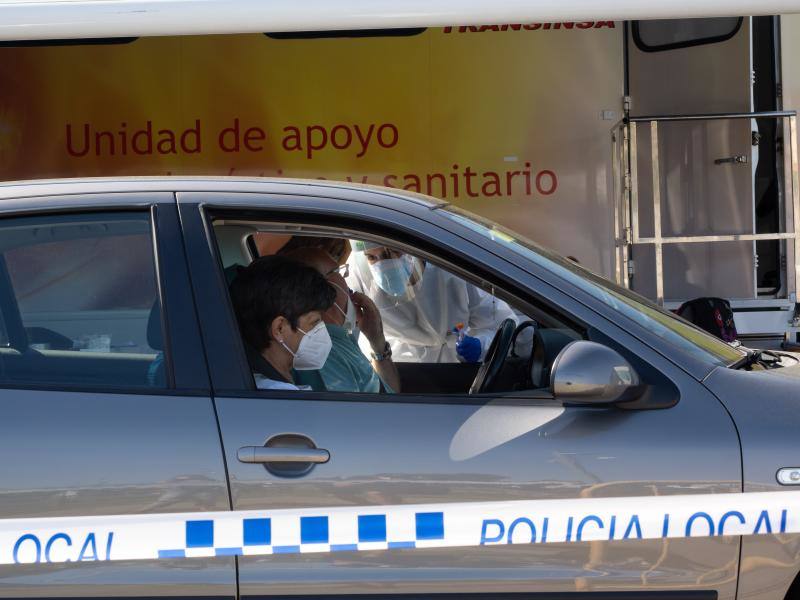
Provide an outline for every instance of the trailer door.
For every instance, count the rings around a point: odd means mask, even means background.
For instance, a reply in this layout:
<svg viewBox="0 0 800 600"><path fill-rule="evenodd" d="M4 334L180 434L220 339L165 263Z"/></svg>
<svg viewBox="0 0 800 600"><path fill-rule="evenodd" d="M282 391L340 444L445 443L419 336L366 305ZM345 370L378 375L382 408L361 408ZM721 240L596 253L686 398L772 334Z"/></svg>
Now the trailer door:
<svg viewBox="0 0 800 600"><path fill-rule="evenodd" d="M755 122L748 118L669 121L647 121L636 123L630 133L632 137L631 166L636 197L631 204L631 219L641 238L677 236L706 236L756 233L754 210L754 166L758 161L758 147L754 145ZM726 18L721 19L646 21L632 23L628 34L629 86L632 116L658 117L753 112L750 19ZM666 303L710 295L733 299L757 298L757 260L753 241L691 242L663 245L663 286L657 286L655 245L634 243L631 249L634 266L630 282L634 290ZM654 175L659 177L659 185L653 188Z"/></svg>

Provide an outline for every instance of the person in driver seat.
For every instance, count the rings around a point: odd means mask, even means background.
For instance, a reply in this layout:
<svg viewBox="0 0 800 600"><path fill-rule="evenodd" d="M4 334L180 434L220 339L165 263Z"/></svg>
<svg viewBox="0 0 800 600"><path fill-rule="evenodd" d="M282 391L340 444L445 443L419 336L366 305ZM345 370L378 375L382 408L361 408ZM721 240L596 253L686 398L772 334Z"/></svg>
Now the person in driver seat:
<svg viewBox="0 0 800 600"><path fill-rule="evenodd" d="M367 294L379 308L395 361L435 363L458 362L476 363L481 361L500 324L507 318L518 322L517 316L508 304L457 276L434 265L398 250L370 242L352 241L353 252L349 262L353 264L350 280L352 287Z"/></svg>
<svg viewBox="0 0 800 600"><path fill-rule="evenodd" d="M231 299L258 389L273 389L294 390L311 388L295 385L292 370L320 370L327 360L332 344L321 315L333 305L336 295L335 289L315 269L284 256L268 256L256 259L249 266L238 269L230 287Z"/></svg>

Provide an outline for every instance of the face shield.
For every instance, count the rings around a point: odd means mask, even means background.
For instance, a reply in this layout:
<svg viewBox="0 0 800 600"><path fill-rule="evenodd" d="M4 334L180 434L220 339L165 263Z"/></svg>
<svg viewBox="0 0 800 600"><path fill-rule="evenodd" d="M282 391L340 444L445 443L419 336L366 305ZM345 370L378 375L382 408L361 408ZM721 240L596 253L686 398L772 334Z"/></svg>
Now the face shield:
<svg viewBox="0 0 800 600"><path fill-rule="evenodd" d="M415 257L393 248L368 242L352 241L353 252L349 262L353 268L351 275L357 279L357 286L373 299L379 309L400 305L413 300L420 289L424 272L424 263Z"/></svg>

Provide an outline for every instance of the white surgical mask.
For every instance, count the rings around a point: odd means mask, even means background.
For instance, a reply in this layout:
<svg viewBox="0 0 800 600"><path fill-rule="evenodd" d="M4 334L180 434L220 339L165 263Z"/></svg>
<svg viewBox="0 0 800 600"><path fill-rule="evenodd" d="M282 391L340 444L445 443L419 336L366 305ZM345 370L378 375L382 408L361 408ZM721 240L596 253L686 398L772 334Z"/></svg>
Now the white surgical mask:
<svg viewBox="0 0 800 600"><path fill-rule="evenodd" d="M307 332L297 327L304 334L298 346L297 352L293 352L282 340L280 342L289 353L293 355L293 368L297 370L320 370L324 365L332 348L332 342L324 322L320 321L319 323Z"/></svg>
<svg viewBox="0 0 800 600"><path fill-rule="evenodd" d="M348 290L333 282L328 282L343 292L347 300L347 307L344 311L338 304L334 303L334 305L345 318L344 323L341 325L351 333L355 333L357 329L357 317L355 308L350 298Z"/></svg>

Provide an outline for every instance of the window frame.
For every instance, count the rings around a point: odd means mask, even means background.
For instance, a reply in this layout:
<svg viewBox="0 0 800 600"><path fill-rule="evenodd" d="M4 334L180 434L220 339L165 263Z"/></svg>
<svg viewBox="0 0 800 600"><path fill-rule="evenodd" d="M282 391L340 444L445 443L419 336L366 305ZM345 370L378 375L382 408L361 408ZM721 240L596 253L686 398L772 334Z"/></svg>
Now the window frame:
<svg viewBox="0 0 800 600"><path fill-rule="evenodd" d="M739 17L737 23L732 32L724 35L704 38L699 38L683 42L678 42L653 46L647 44L642 40L639 28L639 21L633 21L631 29L632 38L636 46L640 51L648 53L654 53L719 43L727 41L731 39L737 35L741 29L744 21L744 17Z"/></svg>
<svg viewBox="0 0 800 600"><path fill-rule="evenodd" d="M192 230L194 234L203 233L202 243L208 254L203 258L190 250L191 269L196 293L205 297L198 307L208 354L214 396L274 399L295 399L309 401L343 401L482 405L491 399L509 405L562 406L549 391L540 389L506 393L468 394L384 394L307 391L261 390L256 389L239 332L222 270L222 263L213 232L212 220L222 214L236 214L237 220L254 220L292 225L315 220L303 206L278 206L271 203L270 199L287 199L287 194L248 194L267 200L265 204L241 206L214 202L219 197L233 198L249 196L240 192L203 194L191 191L191 197L204 195L208 201L200 203L178 201L182 221L187 229L187 244L191 244ZM540 294L533 297L509 276L463 254L459 256L431 237L403 225L402 220L418 220L414 215L397 212L398 218L387 227L365 215L355 215L350 201L350 211L336 211L320 205L316 217L325 219L326 225L312 225L316 231L328 227L340 234L350 231L365 239L389 238L395 246L405 247L422 258L434 257L435 261L455 274L473 283L488 282L502 299L510 299L516 309L525 312L542 311L556 314L588 338L589 325L579 321L557 303ZM349 202L338 198L304 196L313 203L332 203ZM335 226L334 221L347 221L348 227ZM200 274L195 269L213 269L213 273ZM447 231L436 225L429 224L432 229L443 233ZM212 280L218 283L215 291L207 284ZM222 321L230 324L228 331L223 331ZM400 239L415 239L413 244Z"/></svg>
<svg viewBox="0 0 800 600"><path fill-rule="evenodd" d="M167 396L178 395L182 396L209 395L210 391L204 354L202 349L186 265L174 193L158 192L110 193L31 197L5 200L0 208L0 223L8 219L21 218L50 218L65 215L80 215L126 213L137 213L148 218L152 248L153 270L157 298L161 308L161 320L165 373L165 387L97 385L74 383L50 383L0 381L0 390L26 390ZM181 277L184 281L183 304L179 304ZM189 305L184 304L187 296L191 301ZM200 347L202 358L197 357Z"/></svg>

